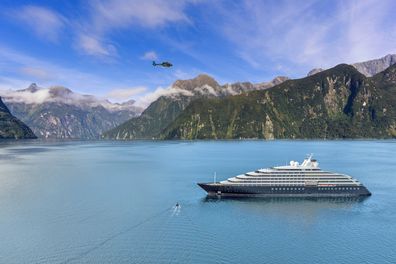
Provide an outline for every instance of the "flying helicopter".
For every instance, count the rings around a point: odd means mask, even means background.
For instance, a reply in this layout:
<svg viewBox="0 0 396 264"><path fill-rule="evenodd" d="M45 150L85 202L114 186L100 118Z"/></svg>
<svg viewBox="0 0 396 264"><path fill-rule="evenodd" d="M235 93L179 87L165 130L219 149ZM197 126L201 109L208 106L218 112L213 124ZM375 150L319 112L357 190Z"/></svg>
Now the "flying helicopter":
<svg viewBox="0 0 396 264"><path fill-rule="evenodd" d="M161 63L156 63L154 60L152 63L153 66L159 66L166 67L168 68L173 66L173 64L170 64L172 63L166 61Z"/></svg>

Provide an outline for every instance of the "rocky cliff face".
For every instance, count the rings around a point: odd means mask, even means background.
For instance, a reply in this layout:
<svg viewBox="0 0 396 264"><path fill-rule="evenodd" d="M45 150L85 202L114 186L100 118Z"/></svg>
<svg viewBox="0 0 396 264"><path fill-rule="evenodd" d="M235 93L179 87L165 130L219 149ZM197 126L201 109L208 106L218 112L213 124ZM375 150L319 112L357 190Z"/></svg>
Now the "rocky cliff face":
<svg viewBox="0 0 396 264"><path fill-rule="evenodd" d="M17 139L32 138L36 138L36 137L30 128L23 123L12 115L6 105L5 105L0 96L0 139Z"/></svg>
<svg viewBox="0 0 396 264"><path fill-rule="evenodd" d="M42 138L83 139L95 139L99 138L100 134L139 114L141 110L133 105L133 101L122 104L113 104L108 101L99 99L90 95L83 95L72 92L71 90L63 87L52 87L47 89L39 88L37 85L33 84L26 89L15 91L2 91L5 101L14 115L30 126L36 135Z"/></svg>
<svg viewBox="0 0 396 264"><path fill-rule="evenodd" d="M366 76L369 77L373 76L378 73L383 71L392 65L396 63L396 54L389 54L381 58L359 63L352 64L357 70Z"/></svg>
<svg viewBox="0 0 396 264"><path fill-rule="evenodd" d="M307 76L310 76L318 73L323 71L325 69L319 68L316 68L312 69L312 70L308 72Z"/></svg>
<svg viewBox="0 0 396 264"><path fill-rule="evenodd" d="M389 67L396 63L396 54L390 54L381 58L352 64L353 68L354 67L361 73L367 77L371 77L383 71ZM308 72L307 76L310 76L323 71L325 69L319 68L315 68Z"/></svg>
<svg viewBox="0 0 396 264"><path fill-rule="evenodd" d="M109 139L129 140L134 139L147 139L158 138L161 131L174 121L179 114L188 106L190 102L200 98L223 98L230 95L236 95L248 91L267 89L286 80L286 77L278 77L267 83L254 84L247 82L221 85L210 76L202 74L193 79L187 80L176 80L166 94L160 97L155 101L138 117L133 118L113 129L104 133L102 137Z"/></svg>
<svg viewBox="0 0 396 264"><path fill-rule="evenodd" d="M372 78L367 78L353 67L343 64L330 69L302 79L290 80L272 88L262 91L255 91L225 98L221 100L217 98L207 98L194 101L161 133L161 137L167 139L177 139L261 138L265 139L282 138L384 138L395 137L396 119L395 108L396 96L395 76L396 66L390 68L386 71Z"/></svg>

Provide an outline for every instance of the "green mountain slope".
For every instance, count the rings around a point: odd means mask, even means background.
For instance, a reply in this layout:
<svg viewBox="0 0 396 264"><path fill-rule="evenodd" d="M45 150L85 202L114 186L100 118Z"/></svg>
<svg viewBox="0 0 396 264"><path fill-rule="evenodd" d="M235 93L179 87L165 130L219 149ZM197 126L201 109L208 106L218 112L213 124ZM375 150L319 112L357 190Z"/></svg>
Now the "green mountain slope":
<svg viewBox="0 0 396 264"><path fill-rule="evenodd" d="M383 138L396 137L395 92L396 69L395 65L371 78L367 78L350 65L342 64L333 68L302 79L290 80L267 90L246 93L221 99L215 98L194 100L161 134L161 138L170 139L222 139L245 138L262 138L266 139L279 138Z"/></svg>
<svg viewBox="0 0 396 264"><path fill-rule="evenodd" d="M10 112L6 106L2 101L0 96L0 139L15 139L32 138L36 138L36 137L29 127L28 127L22 122L13 116Z"/></svg>
<svg viewBox="0 0 396 264"><path fill-rule="evenodd" d="M123 140L140 139L147 139L158 138L161 131L171 124L186 107L193 101L200 98L223 98L228 95L239 94L245 91L250 91L260 89L266 89L278 83L285 81L287 77L278 77L267 83L262 83L255 85L247 82L243 83L237 83L224 85L220 85L211 77L207 75L200 75L195 78L190 80L179 80L175 82L165 95L161 96L155 101L138 117L133 118L113 129L103 134L102 137L108 139L119 139Z"/></svg>
<svg viewBox="0 0 396 264"><path fill-rule="evenodd" d="M190 102L192 98L188 96L179 96L176 100L172 97L168 97L162 96L154 102L138 117L133 118L111 130L108 131L101 136L107 139L114 139L150 139L155 137L177 117Z"/></svg>

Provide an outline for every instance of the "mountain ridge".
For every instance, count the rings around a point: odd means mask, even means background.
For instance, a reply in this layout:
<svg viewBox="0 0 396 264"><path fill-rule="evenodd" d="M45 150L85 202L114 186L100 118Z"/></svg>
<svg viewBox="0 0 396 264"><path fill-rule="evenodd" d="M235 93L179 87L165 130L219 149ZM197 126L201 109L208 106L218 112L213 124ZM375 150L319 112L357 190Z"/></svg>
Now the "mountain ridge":
<svg viewBox="0 0 396 264"><path fill-rule="evenodd" d="M192 102L168 127L161 132L161 139L223 139L256 138L270 139L279 138L389 138L396 137L396 113L393 105L395 101L396 65L382 73L370 78L363 75L352 66L345 64L341 64L328 70L304 78L286 81L281 84L262 91L255 91L233 96L220 100L216 98L208 99L203 98ZM388 82L381 81L380 76L387 78ZM383 90L386 85L389 92L385 94Z"/></svg>
<svg viewBox="0 0 396 264"><path fill-rule="evenodd" d="M7 106L3 102L0 95L0 139L32 139L36 138L35 134L32 131L28 126L18 119L12 115Z"/></svg>
<svg viewBox="0 0 396 264"><path fill-rule="evenodd" d="M205 74L201 74L192 79L175 81L165 95L161 96L147 107L140 116L133 118L114 128L105 132L101 137L105 139L130 140L135 139L150 139L157 138L162 130L166 127L187 107L190 102L200 98L210 98L214 97L223 98L230 95L234 95L249 91L267 89L277 83L281 83L289 78L285 77L276 77L270 82L255 84L248 82L240 82L229 84L220 85L213 77Z"/></svg>
<svg viewBox="0 0 396 264"><path fill-rule="evenodd" d="M101 99L91 95L84 95L76 93L65 87L59 86L55 86L48 88L42 88L33 83L27 88L14 91L0 91L11 112L29 126L38 137L45 138L78 139L96 139L100 138L100 134L139 114L141 112L140 108L134 106L134 101L128 101L121 104L117 103L112 103L107 100Z"/></svg>

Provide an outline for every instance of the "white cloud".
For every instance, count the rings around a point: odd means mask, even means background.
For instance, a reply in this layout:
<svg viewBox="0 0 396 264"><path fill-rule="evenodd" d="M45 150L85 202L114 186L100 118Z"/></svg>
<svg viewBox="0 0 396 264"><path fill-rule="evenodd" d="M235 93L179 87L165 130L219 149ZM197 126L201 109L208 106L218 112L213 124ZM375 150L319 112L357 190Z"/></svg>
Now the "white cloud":
<svg viewBox="0 0 396 264"><path fill-rule="evenodd" d="M76 46L78 50L92 56L107 57L112 57L116 56L117 50L115 46L105 42L107 33L117 30L127 29L132 26L137 26L152 29L164 26L170 23L174 23L178 22L185 23L191 23L184 11L187 4L196 2L196 0L177 0L173 1L151 0L139 1L141 0L92 0L89 2L90 12L90 17L82 21L76 27L77 35ZM145 58L157 58L155 52L151 51L151 53L146 54Z"/></svg>
<svg viewBox="0 0 396 264"><path fill-rule="evenodd" d="M53 80L55 74L47 70L41 68L35 67L25 66L27 67L23 67L19 70L25 75L30 76L37 80L41 81L44 80L44 81Z"/></svg>
<svg viewBox="0 0 396 264"><path fill-rule="evenodd" d="M110 44L106 44L100 39L96 36L83 34L80 34L78 38L78 44L77 44L80 51L88 55L92 55L104 58L105 57L112 57L116 55L116 50L114 46Z"/></svg>
<svg viewBox="0 0 396 264"><path fill-rule="evenodd" d="M147 93L137 98L136 101L135 105L139 107L145 108L150 105L153 101L157 100L158 98L162 96L166 96L170 97L182 95L185 96L193 96L193 92L177 88L167 87L168 88L158 87L157 89L152 92Z"/></svg>
<svg viewBox="0 0 396 264"><path fill-rule="evenodd" d="M146 60L154 61L158 59L158 57L155 51L148 51L140 58Z"/></svg>
<svg viewBox="0 0 396 264"><path fill-rule="evenodd" d="M26 88L31 83L35 81L46 87L56 86L60 84L71 88L72 90L87 93L104 94L109 90L119 87L127 87L131 85L127 81L119 80L109 79L97 74L93 74L72 68L65 67L52 63L44 61L38 58L32 57L0 45L0 75L0 88L14 90ZM37 79L41 73L43 78L44 77L48 76L48 78ZM35 67L32 69L31 65ZM35 77L31 75L37 75Z"/></svg>
<svg viewBox="0 0 396 264"><path fill-rule="evenodd" d="M3 90L0 90L0 96L7 102L13 102L31 104L41 104L44 102L48 101L52 101L54 100L50 100L51 96L49 92L49 89L41 89L34 93L33 93L26 91Z"/></svg>
<svg viewBox="0 0 396 264"><path fill-rule="evenodd" d="M335 1L331 3L320 1L279 1L275 6L272 2L256 1L246 1L230 6L226 1L221 5L217 5L217 12L220 16L218 29L235 44L235 53L253 67L259 69L269 65L286 65L293 70L295 75L298 70L315 67L330 67L342 62L351 63L380 57L388 53L396 53L396 42L392 41L396 38L396 24L389 20L395 13L396 6L393 0L376 1L372 0L362 1ZM325 8L330 9L328 13L319 12Z"/></svg>
<svg viewBox="0 0 396 264"><path fill-rule="evenodd" d="M23 6L20 10L13 10L10 14L12 17L26 25L39 37L50 41L55 42L59 39L61 32L67 22L65 18L56 12L50 9L43 7L31 5Z"/></svg>
<svg viewBox="0 0 396 264"><path fill-rule="evenodd" d="M137 25L151 28L165 25L166 23L179 22L190 22L184 11L184 9L187 3L193 1L181 0L168 1L154 0L147 0L143 1L137 0L92 0L91 5L94 25L97 30L105 31L116 28L125 28L131 25Z"/></svg>
<svg viewBox="0 0 396 264"><path fill-rule="evenodd" d="M6 103L9 102L29 104L39 104L51 102L56 102L75 106L79 107L86 108L101 106L111 111L128 110L137 112L141 112L143 110L140 108L135 106L133 101L129 101L125 103L112 103L106 99L98 97L91 95L86 95L72 92L72 91L64 87L58 86L53 86L55 87L43 88L38 87L38 89L33 91L29 90L21 90L17 91L13 90L0 90L0 95Z"/></svg>
<svg viewBox="0 0 396 264"><path fill-rule="evenodd" d="M138 87L129 88L121 89L114 89L108 92L105 96L105 97L118 101L125 101L135 96L143 93L147 91L147 88L142 86Z"/></svg>

